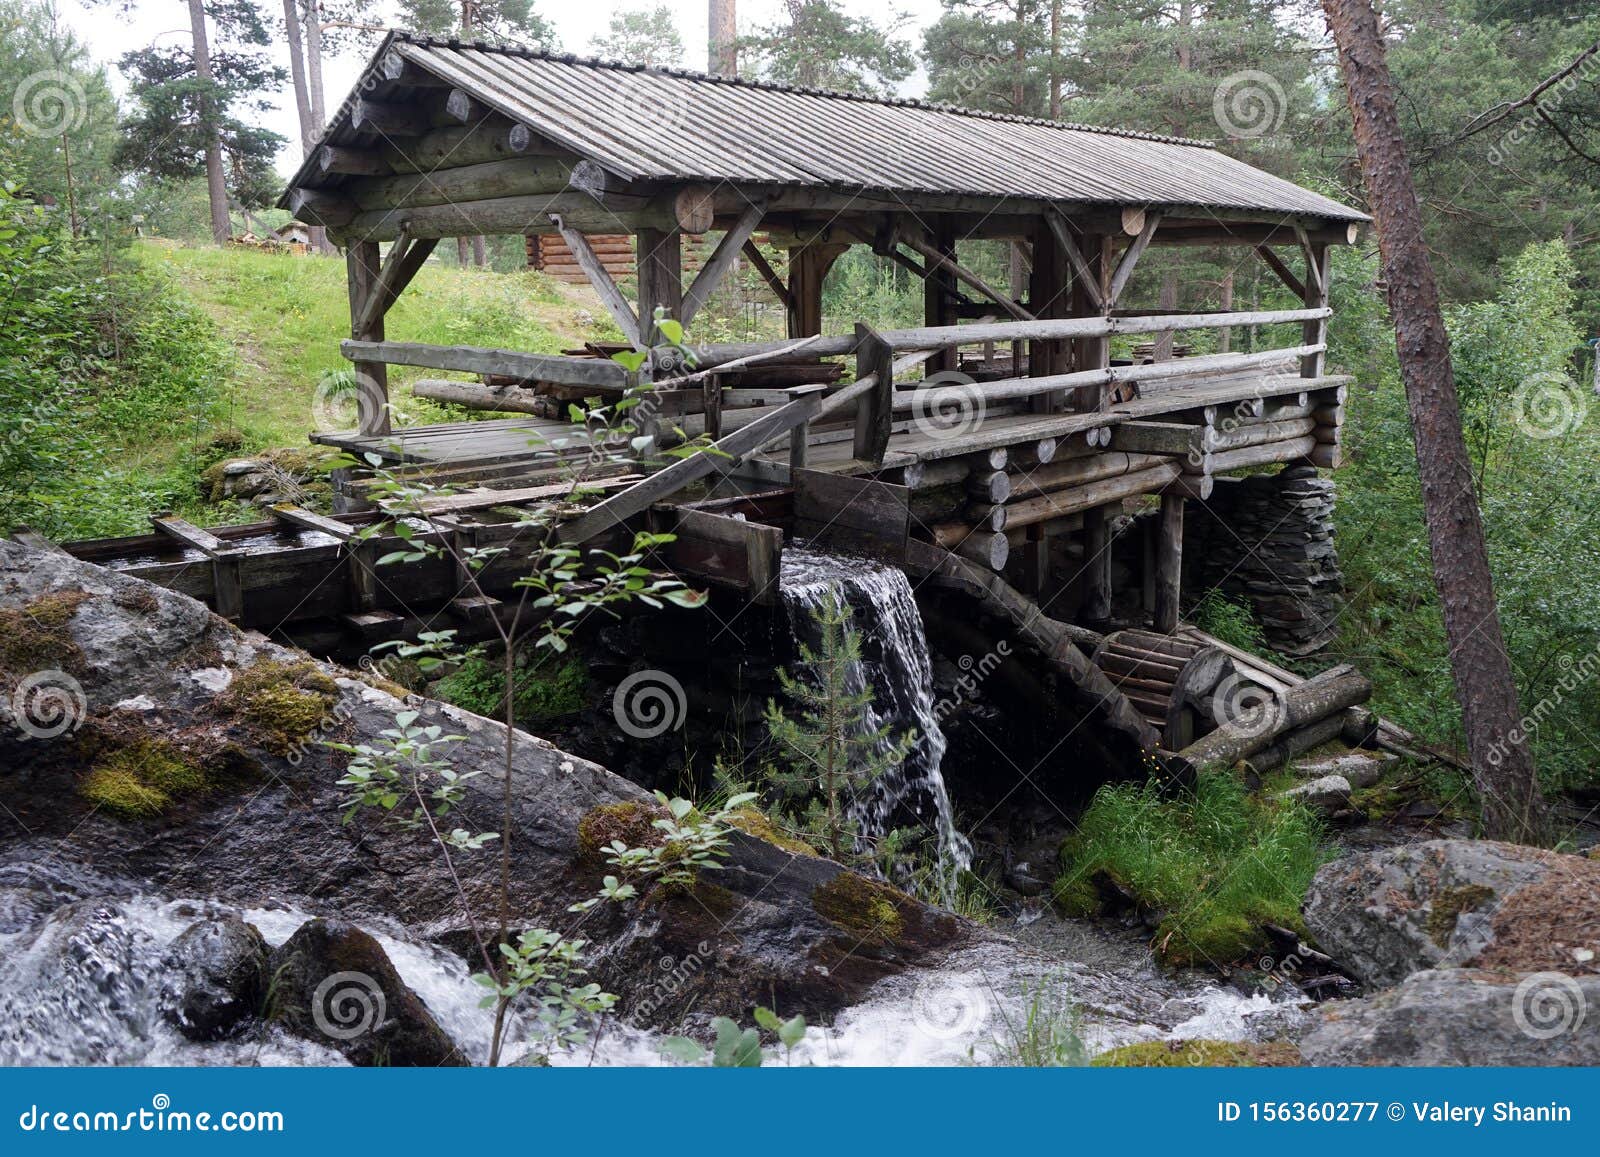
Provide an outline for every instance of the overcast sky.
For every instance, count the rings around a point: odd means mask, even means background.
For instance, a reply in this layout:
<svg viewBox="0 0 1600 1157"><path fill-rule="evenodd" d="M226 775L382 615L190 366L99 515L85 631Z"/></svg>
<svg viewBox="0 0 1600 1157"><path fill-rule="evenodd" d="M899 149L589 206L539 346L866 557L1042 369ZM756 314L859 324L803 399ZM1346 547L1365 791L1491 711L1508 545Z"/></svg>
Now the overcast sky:
<svg viewBox="0 0 1600 1157"><path fill-rule="evenodd" d="M62 18L88 46L97 59L107 64L118 93L126 90L114 67L116 59L131 47L142 46L160 38L187 37L187 4L182 0L137 0L130 18L119 18L108 5L92 6L84 0L57 0ZM557 28L564 50L586 53L593 37L606 32L613 13L656 6L661 0L537 0L537 10ZM891 8L907 17L900 34L920 46L922 31L941 14L938 0L842 0L845 10L883 22ZM705 68L708 0L664 0L675 15L686 52L685 66L696 69ZM354 84L365 59L354 55L326 60L324 72L330 111ZM737 0L741 34L774 21L782 7L781 0ZM288 84L276 97L277 109L261 118L266 126L292 142L299 137ZM278 159L278 169L288 173L298 161L297 150L288 144ZM919 74L907 81L903 95L919 95L926 84ZM276 16L281 10L281 0L261 0L263 8ZM288 66L287 50L280 44L274 50L284 68Z"/></svg>

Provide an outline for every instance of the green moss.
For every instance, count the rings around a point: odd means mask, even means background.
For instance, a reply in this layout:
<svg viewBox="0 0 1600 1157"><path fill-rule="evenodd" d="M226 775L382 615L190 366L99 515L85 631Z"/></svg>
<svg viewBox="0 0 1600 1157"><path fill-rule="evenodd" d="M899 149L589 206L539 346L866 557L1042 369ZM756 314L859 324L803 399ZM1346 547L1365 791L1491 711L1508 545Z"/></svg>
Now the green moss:
<svg viewBox="0 0 1600 1157"><path fill-rule="evenodd" d="M77 590L55 592L39 597L20 609L0 611L0 669L20 676L43 670L60 670L76 673L82 672L86 657L68 631L68 624L83 602L89 599L87 592Z"/></svg>
<svg viewBox="0 0 1600 1157"><path fill-rule="evenodd" d="M1055 905L1066 917L1088 917L1100 912L1102 901L1099 890L1087 875L1066 874L1058 878L1052 888L1052 898Z"/></svg>
<svg viewBox="0 0 1600 1157"><path fill-rule="evenodd" d="M263 747L275 754L286 754L318 731L338 700L338 687L334 680L309 660L286 664L264 660L236 676L223 699L223 706L248 721L258 733Z"/></svg>
<svg viewBox="0 0 1600 1157"><path fill-rule="evenodd" d="M1426 922L1426 929L1431 940L1440 948L1446 948L1449 944L1460 915L1479 907L1495 898L1496 892L1488 886L1473 884L1442 891L1433 898Z"/></svg>
<svg viewBox="0 0 1600 1157"><path fill-rule="evenodd" d="M210 780L202 767L168 741L150 738L142 738L107 754L97 761L79 786L79 793L91 803L127 818L148 818L162 813L174 799L202 793L211 787Z"/></svg>
<svg viewBox="0 0 1600 1157"><path fill-rule="evenodd" d="M815 889L811 898L813 907L823 918L867 943L883 945L897 943L905 931L900 907L909 899L893 887L843 870L831 880Z"/></svg>
<svg viewBox="0 0 1600 1157"><path fill-rule="evenodd" d="M1282 1067L1300 1065L1301 1057L1295 1046L1284 1042L1261 1043L1202 1040L1176 1040L1143 1042L1112 1049L1094 1058L1090 1064L1095 1067Z"/></svg>
<svg viewBox="0 0 1600 1157"><path fill-rule="evenodd" d="M602 858L602 850L614 841L620 841L628 847L655 847L664 842L665 835L652 824L665 814L660 808L634 800L593 807L580 818L577 831L580 859L595 860Z"/></svg>
<svg viewBox="0 0 1600 1157"><path fill-rule="evenodd" d="M729 824L751 836L765 841L791 854L814 856L819 854L813 846L788 834L776 826L764 812L752 806L745 806L731 813L726 817Z"/></svg>
<svg viewBox="0 0 1600 1157"><path fill-rule="evenodd" d="M548 667L518 664L515 677L514 712L517 721L521 726L536 727L576 714L586 706L590 680L587 666L579 656L569 656L553 666ZM434 690L437 697L480 715L496 719L503 717L505 677L502 662L474 654L449 675L439 681Z"/></svg>

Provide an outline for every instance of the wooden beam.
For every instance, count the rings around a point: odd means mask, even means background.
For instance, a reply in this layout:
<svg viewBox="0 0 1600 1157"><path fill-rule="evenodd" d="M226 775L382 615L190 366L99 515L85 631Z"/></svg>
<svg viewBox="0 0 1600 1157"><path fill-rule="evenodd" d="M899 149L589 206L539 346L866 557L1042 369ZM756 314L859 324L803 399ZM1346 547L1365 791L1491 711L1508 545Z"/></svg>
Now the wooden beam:
<svg viewBox="0 0 1600 1157"><path fill-rule="evenodd" d="M764 202L756 201L747 207L738 220L725 234L684 295L680 320L686 328L733 265L741 251L753 235L764 214Z"/></svg>
<svg viewBox="0 0 1600 1157"><path fill-rule="evenodd" d="M626 386L626 371L619 364L603 358L577 358L474 346L449 346L404 342L348 340L341 344L341 352L350 361L383 363L584 386L593 386L621 390Z"/></svg>
<svg viewBox="0 0 1600 1157"><path fill-rule="evenodd" d="M1318 247L1314 246L1303 226L1296 224L1294 231L1306 263L1305 285L1307 290L1322 294L1325 290L1322 280L1320 254Z"/></svg>
<svg viewBox="0 0 1600 1157"><path fill-rule="evenodd" d="M349 224L353 221L359 208L342 195L333 191L297 186L289 191L288 208L295 218L310 224L333 228Z"/></svg>
<svg viewBox="0 0 1600 1157"><path fill-rule="evenodd" d="M179 518L168 516L156 516L151 521L156 530L201 553L211 562L213 581L213 609L219 616L237 623L243 616L243 596L240 561L245 551L227 544L210 533Z"/></svg>
<svg viewBox="0 0 1600 1157"><path fill-rule="evenodd" d="M1321 310L1328 306L1330 295L1331 263L1331 248L1326 245L1307 242L1306 248L1308 274L1304 299L1306 307ZM1327 318L1308 319L1302 326L1302 344L1323 347L1304 357L1301 362L1301 377L1314 378L1323 376L1326 362Z"/></svg>
<svg viewBox="0 0 1600 1157"><path fill-rule="evenodd" d="M352 105L350 116L351 129L356 132L377 134L383 137L418 137L424 135L428 129L427 118L416 108L406 104L386 103L357 98Z"/></svg>
<svg viewBox="0 0 1600 1157"><path fill-rule="evenodd" d="M1080 617L1089 627L1098 628L1109 624L1111 616L1112 596L1111 565L1112 557L1107 506L1097 506L1084 511L1084 586Z"/></svg>
<svg viewBox="0 0 1600 1157"><path fill-rule="evenodd" d="M1006 295L993 288L978 275L922 239L913 235L895 235L897 241L910 247L928 260L931 268L943 268L997 304L1013 317L1025 321L1035 320L1035 315Z"/></svg>
<svg viewBox="0 0 1600 1157"><path fill-rule="evenodd" d="M639 320L593 249L585 235L567 226L561 215L552 213L549 218L577 260L580 267L626 337L636 349L645 348Z"/></svg>
<svg viewBox="0 0 1600 1157"><path fill-rule="evenodd" d="M803 387L796 391L796 399L715 442L710 450L703 450L674 462L643 481L591 508L577 518L559 525L557 533L562 542L581 543L611 529L693 482L717 470L730 468L740 459L760 449L806 421L819 410L825 387Z"/></svg>
<svg viewBox="0 0 1600 1157"><path fill-rule="evenodd" d="M1077 284L1091 301L1095 309L1102 312L1106 309L1106 301L1099 284L1099 277L1093 272L1072 235L1066 220L1058 210L1046 215L1046 222L1071 264Z"/></svg>
<svg viewBox="0 0 1600 1157"><path fill-rule="evenodd" d="M437 129L420 138L406 141L403 145L391 145L382 151L393 172L426 172L444 168L468 166L527 155L551 155L555 150L538 143L529 127L500 117L494 117L477 124Z"/></svg>
<svg viewBox="0 0 1600 1157"><path fill-rule="evenodd" d="M447 120L460 124L467 124L480 119L484 114L483 108L464 89L452 88L444 101L443 114Z"/></svg>
<svg viewBox="0 0 1600 1157"><path fill-rule="evenodd" d="M383 318L401 293L410 283L439 243L433 238L414 240L403 236L391 245L369 296L363 307L355 328L364 331Z"/></svg>
<svg viewBox="0 0 1600 1157"><path fill-rule="evenodd" d="M777 274L753 239L747 239L742 246L742 252L787 311L793 305L788 287Z"/></svg>
<svg viewBox="0 0 1600 1157"><path fill-rule="evenodd" d="M381 152L329 145L320 147L317 153L317 168L326 175L384 176L393 172L391 165Z"/></svg>
<svg viewBox="0 0 1600 1157"><path fill-rule="evenodd" d="M1114 308L1126 287L1142 254L1149 245L1161 220L1161 213L1149 213L1144 218L1141 230L1125 251L1118 263L1103 301L1104 308Z"/></svg>
<svg viewBox="0 0 1600 1157"><path fill-rule="evenodd" d="M1178 628L1180 608L1184 498L1175 494L1163 494L1160 500L1160 511L1156 543L1156 567L1153 616L1154 629L1163 634L1170 634Z"/></svg>
<svg viewBox="0 0 1600 1157"><path fill-rule="evenodd" d="M1262 260L1296 296L1304 299L1307 293L1305 285L1270 247L1260 244L1255 250Z"/></svg>

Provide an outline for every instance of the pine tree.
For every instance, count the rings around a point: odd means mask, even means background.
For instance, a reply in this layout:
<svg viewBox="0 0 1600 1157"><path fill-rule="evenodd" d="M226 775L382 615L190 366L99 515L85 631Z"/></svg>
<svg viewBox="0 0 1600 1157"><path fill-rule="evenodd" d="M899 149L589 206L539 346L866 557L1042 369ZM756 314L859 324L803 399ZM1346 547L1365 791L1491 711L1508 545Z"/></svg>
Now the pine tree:
<svg viewBox="0 0 1600 1157"><path fill-rule="evenodd" d="M242 120L242 111L264 112L273 107L268 95L287 79L284 70L270 63L266 50L272 41L262 14L250 0L191 0L192 34L189 44L154 45L125 53L119 62L138 108L125 122L116 162L126 170L162 179L182 179L207 174L214 240L226 241L229 231L229 200L247 209L266 207L276 195L281 183L272 164L283 137Z"/></svg>
<svg viewBox="0 0 1600 1157"><path fill-rule="evenodd" d="M813 613L821 634L819 650L800 644L801 677L780 669L778 674L785 696L799 708L798 715L786 715L776 701L768 701L765 723L787 769L773 771L772 785L783 795L804 805L805 822L833 858L842 861L852 854L854 827L847 815L849 802L906 759L917 739L914 730L893 737L889 724L872 724L873 693L869 685L852 690L853 676L861 664L860 638L849 626L853 610L834 596Z"/></svg>
<svg viewBox="0 0 1600 1157"><path fill-rule="evenodd" d="M739 39L739 48L750 65L750 74L776 83L887 96L914 70L916 59L909 44L895 35L896 23L885 29L869 19L847 15L835 0L786 0L787 19L757 30L756 34Z"/></svg>
<svg viewBox="0 0 1600 1157"><path fill-rule="evenodd" d="M606 59L657 67L674 67L683 64L684 46L671 10L664 4L655 8L620 11L612 16L607 34L592 38L590 47L595 54Z"/></svg>

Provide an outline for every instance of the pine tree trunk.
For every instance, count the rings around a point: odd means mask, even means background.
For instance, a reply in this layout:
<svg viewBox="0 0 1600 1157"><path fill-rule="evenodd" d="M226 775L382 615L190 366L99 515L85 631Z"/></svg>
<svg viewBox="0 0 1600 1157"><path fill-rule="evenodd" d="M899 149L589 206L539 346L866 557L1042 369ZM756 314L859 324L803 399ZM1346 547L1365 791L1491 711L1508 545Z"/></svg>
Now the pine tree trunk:
<svg viewBox="0 0 1600 1157"><path fill-rule="evenodd" d="M212 118L212 100L207 96L201 100L200 114L207 133L205 164L213 239L218 244L225 244L232 236L220 138ZM193 40L194 65L197 78L202 81L213 80L203 0L188 0Z"/></svg>
<svg viewBox="0 0 1600 1157"><path fill-rule="evenodd" d="M1531 752L1521 738L1517 693L1497 611L1480 514L1474 494L1471 463L1463 436L1449 347L1434 276L1423 237L1420 212L1398 120L1379 25L1370 0L1322 0L1339 53L1353 118L1356 144L1378 233L1383 270L1412 424L1435 582L1441 604L1456 693L1462 708L1466 741L1488 837L1534 842L1543 834L1544 811Z"/></svg>
<svg viewBox="0 0 1600 1157"><path fill-rule="evenodd" d="M326 123L326 118L322 66L322 16L320 0L306 0L304 29L306 44L306 66L309 109L312 136L318 141ZM328 241L326 228L313 225L310 236L311 244L320 252L327 254L335 253L337 248Z"/></svg>
<svg viewBox="0 0 1600 1157"><path fill-rule="evenodd" d="M312 121L310 97L306 72L305 51L299 12L299 0L283 0L283 6L290 61L291 77L295 98L303 157L309 156L315 145L315 139L318 127Z"/></svg>

